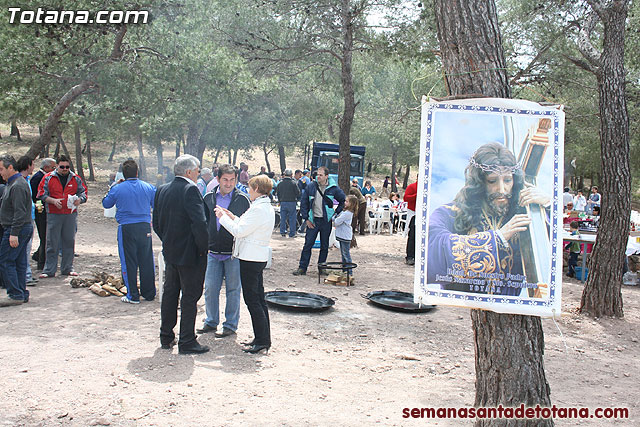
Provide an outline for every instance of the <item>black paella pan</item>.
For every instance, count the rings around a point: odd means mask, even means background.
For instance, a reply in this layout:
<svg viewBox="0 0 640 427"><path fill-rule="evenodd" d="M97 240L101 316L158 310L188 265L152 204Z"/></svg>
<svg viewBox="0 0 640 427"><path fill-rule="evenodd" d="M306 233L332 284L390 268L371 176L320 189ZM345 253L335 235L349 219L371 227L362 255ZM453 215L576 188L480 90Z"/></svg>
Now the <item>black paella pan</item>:
<svg viewBox="0 0 640 427"><path fill-rule="evenodd" d="M366 299L371 303L377 306L388 310L413 313L421 313L428 312L434 309L437 306L431 305L421 305L414 302L412 293L390 290L392 291L375 291L363 296Z"/></svg>
<svg viewBox="0 0 640 427"><path fill-rule="evenodd" d="M317 312L327 310L336 303L333 299L317 294L305 292L277 290L273 291L265 292L265 301L271 306L283 309L301 312Z"/></svg>

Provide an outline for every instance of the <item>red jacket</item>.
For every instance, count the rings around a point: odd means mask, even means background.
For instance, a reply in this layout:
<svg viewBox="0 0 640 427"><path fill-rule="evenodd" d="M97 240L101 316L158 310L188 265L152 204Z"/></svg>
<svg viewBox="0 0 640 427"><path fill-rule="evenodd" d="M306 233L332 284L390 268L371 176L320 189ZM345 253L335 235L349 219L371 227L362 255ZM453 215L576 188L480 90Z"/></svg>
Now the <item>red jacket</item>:
<svg viewBox="0 0 640 427"><path fill-rule="evenodd" d="M407 186L403 199L407 204L407 208L415 212L416 208L417 190L417 181Z"/></svg>
<svg viewBox="0 0 640 427"><path fill-rule="evenodd" d="M65 187L63 188L56 169L43 177L38 187L38 193L37 198L41 200L45 205L47 209L47 213L56 214L69 214L73 212L67 206L67 200L70 195L77 195L82 203L87 202L87 187L82 181L80 177L73 172L69 170L69 176ZM58 209L54 204L46 203L46 197L62 199L62 208Z"/></svg>

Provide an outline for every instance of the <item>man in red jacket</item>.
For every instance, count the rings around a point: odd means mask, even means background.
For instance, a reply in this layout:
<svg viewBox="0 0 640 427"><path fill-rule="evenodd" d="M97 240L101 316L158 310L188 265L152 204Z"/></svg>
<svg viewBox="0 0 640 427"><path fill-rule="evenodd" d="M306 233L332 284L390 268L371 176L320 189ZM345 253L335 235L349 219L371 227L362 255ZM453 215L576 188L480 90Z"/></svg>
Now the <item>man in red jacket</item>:
<svg viewBox="0 0 640 427"><path fill-rule="evenodd" d="M403 199L407 204L408 213L411 217L409 224L408 238L406 248L406 256L405 261L407 265L415 265L415 216L417 193L417 181L407 186Z"/></svg>
<svg viewBox="0 0 640 427"><path fill-rule="evenodd" d="M70 160L62 154L57 161L57 168L43 177L38 188L38 198L45 203L47 212L46 251L46 258L45 265L40 278L55 277L58 263L58 252L62 249L62 257L60 268L62 275L77 276L78 274L73 271L73 265L75 238L77 226L77 208L81 203L85 203L87 199L87 188L80 178L74 173L70 171Z"/></svg>

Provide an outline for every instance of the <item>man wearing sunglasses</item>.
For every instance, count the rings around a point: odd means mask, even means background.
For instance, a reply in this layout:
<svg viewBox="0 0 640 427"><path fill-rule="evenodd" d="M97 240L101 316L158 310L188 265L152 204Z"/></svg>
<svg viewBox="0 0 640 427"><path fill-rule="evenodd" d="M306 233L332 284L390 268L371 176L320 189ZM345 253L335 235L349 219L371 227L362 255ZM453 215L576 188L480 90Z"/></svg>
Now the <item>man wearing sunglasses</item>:
<svg viewBox="0 0 640 427"><path fill-rule="evenodd" d="M61 275L78 276L73 270L74 249L77 224L77 206L87 201L87 189L80 177L70 170L70 160L62 154L57 161L57 168L44 176L38 188L38 198L45 203L47 212L46 251L46 258L45 265L40 278L55 277L58 263L58 254L61 248L62 256L60 267Z"/></svg>

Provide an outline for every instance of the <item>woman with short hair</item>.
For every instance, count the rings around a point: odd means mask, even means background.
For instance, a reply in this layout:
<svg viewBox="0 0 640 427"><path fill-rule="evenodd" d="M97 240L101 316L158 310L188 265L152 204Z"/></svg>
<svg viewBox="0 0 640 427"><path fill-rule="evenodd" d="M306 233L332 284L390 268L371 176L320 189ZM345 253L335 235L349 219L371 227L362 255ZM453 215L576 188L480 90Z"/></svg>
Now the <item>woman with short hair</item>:
<svg viewBox="0 0 640 427"><path fill-rule="evenodd" d="M249 196L252 203L249 209L245 213L238 217L226 209L217 206L214 211L222 226L226 228L235 238L233 257L240 259L240 273L244 300L250 313L254 332L254 339L243 351L253 354L268 350L271 346L270 329L268 309L264 298L263 271L270 259L271 248L269 244L275 221L275 213L268 196L273 186L272 180L265 175L259 175L250 179L248 183Z"/></svg>

